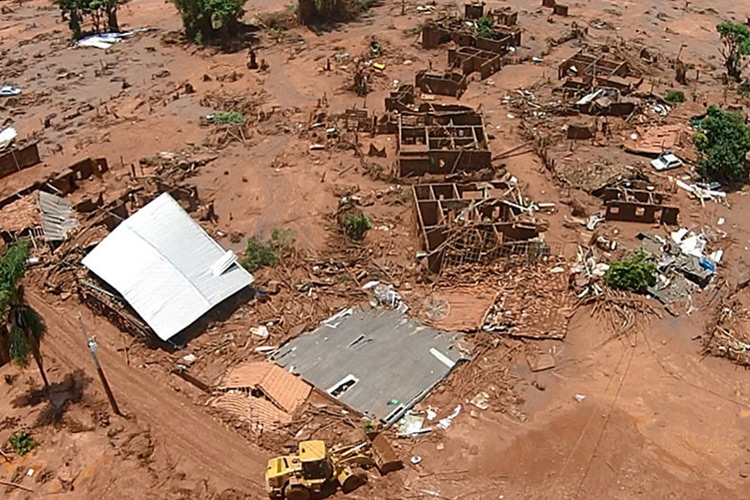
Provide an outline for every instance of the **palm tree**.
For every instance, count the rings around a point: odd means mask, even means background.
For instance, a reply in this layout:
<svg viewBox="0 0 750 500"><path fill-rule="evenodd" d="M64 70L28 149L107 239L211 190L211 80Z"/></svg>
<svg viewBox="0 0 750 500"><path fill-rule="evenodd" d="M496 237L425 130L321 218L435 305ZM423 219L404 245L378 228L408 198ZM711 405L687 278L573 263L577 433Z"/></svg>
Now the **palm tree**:
<svg viewBox="0 0 750 500"><path fill-rule="evenodd" d="M14 242L7 250L0 260L0 336L5 337L6 342L2 343L4 349L7 348L8 358L21 367L27 367L29 360L29 353L33 356L41 374L46 389L49 385L44 369L40 349L40 343L45 331L45 326L41 317L26 302L24 296L24 289L20 281L24 274L27 260L30 252L28 240Z"/></svg>

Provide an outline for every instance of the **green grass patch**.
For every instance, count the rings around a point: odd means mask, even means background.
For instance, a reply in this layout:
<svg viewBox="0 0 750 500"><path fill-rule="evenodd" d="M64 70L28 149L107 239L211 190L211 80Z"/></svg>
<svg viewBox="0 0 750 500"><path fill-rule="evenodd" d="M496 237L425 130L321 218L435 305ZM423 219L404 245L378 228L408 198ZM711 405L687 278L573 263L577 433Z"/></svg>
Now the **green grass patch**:
<svg viewBox="0 0 750 500"><path fill-rule="evenodd" d="M226 111L222 112L219 112L214 115L214 122L221 124L242 124L246 121L244 115L238 112L234 111Z"/></svg>

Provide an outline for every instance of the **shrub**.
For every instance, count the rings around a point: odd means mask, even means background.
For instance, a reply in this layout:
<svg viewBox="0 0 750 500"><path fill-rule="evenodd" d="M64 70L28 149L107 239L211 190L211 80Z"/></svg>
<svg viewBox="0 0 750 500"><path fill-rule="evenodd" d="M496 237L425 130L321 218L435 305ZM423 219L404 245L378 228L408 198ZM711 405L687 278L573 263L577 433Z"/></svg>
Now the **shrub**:
<svg viewBox="0 0 750 500"><path fill-rule="evenodd" d="M39 445L28 432L24 431L16 433L9 438L9 442L14 451L21 456L26 455Z"/></svg>
<svg viewBox="0 0 750 500"><path fill-rule="evenodd" d="M476 27L476 35L481 38L486 38L490 39L494 38L495 30L494 21L490 18L483 16L477 20Z"/></svg>
<svg viewBox="0 0 750 500"><path fill-rule="evenodd" d="M745 157L750 149L750 130L744 123L742 116L738 113L728 112L714 105L708 107L707 117L699 122L699 131L694 135L693 140L699 155L699 170L705 178L712 181L729 182L743 182L747 180L747 173L745 165Z"/></svg>
<svg viewBox="0 0 750 500"><path fill-rule="evenodd" d="M604 280L611 288L619 290L624 290L636 293L645 293L649 286L653 286L656 282L656 278L657 268L655 263L648 259L646 255L642 252L637 252L611 264L604 276Z"/></svg>
<svg viewBox="0 0 750 500"><path fill-rule="evenodd" d="M346 215L344 219L344 228L345 234L354 240L362 240L367 232L371 227L371 222L368 216L364 213L360 213L357 215Z"/></svg>
<svg viewBox="0 0 750 500"><path fill-rule="evenodd" d="M683 91L676 90L672 90L667 93L665 97L665 100L670 103L676 104L677 103L683 103L687 100Z"/></svg>
<svg viewBox="0 0 750 500"><path fill-rule="evenodd" d="M288 229L282 230L276 229L272 231L271 238L265 242L254 236L248 239L245 256L240 263L246 269L250 272L254 272L263 267L273 267L278 264L282 254L290 250L293 246L294 241L292 231Z"/></svg>
<svg viewBox="0 0 750 500"><path fill-rule="evenodd" d="M724 59L726 69L729 77L734 79L740 82L741 74L745 66L744 61L745 57L750 54L750 29L743 24L727 22L723 22L716 26L720 35L723 47L720 51Z"/></svg>
<svg viewBox="0 0 750 500"><path fill-rule="evenodd" d="M214 115L214 122L222 124L244 124L245 119L244 115L238 112L234 111L228 111L224 112L219 112Z"/></svg>
<svg viewBox="0 0 750 500"><path fill-rule="evenodd" d="M239 27L239 19L244 13L244 5L247 0L173 0L181 16L186 35L189 39L201 44L207 43L218 38L225 38L235 34Z"/></svg>

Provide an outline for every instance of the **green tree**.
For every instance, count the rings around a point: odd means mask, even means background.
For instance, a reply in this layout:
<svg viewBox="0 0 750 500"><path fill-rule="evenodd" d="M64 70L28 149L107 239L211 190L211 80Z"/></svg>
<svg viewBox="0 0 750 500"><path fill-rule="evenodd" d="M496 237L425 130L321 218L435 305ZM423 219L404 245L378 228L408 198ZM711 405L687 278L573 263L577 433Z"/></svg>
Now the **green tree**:
<svg viewBox="0 0 750 500"><path fill-rule="evenodd" d="M181 15L186 35L189 39L202 44L218 38L227 37L237 33L239 26L239 19L244 13L244 5L247 0L173 0L174 3Z"/></svg>
<svg viewBox="0 0 750 500"><path fill-rule="evenodd" d="M720 35L723 47L720 51L724 59L727 70L728 76L735 79L736 81L740 81L742 72L746 65L744 62L745 57L750 54L750 29L743 24L727 22L723 22L716 26Z"/></svg>
<svg viewBox="0 0 750 500"><path fill-rule="evenodd" d="M700 130L694 135L693 140L699 155L699 170L704 177L712 181L729 182L744 182L748 179L745 163L746 154L750 151L750 130L744 123L742 114L726 111L715 105L711 105L708 109L707 117L702 120L699 125Z"/></svg>
<svg viewBox="0 0 750 500"><path fill-rule="evenodd" d="M45 387L49 385L44 369L40 348L40 343L45 331L45 326L41 317L25 301L23 286L20 282L25 272L25 268L29 253L29 242L21 241L11 245L0 260L0 314L2 318L2 324L0 334L8 340L4 344L8 350L8 357L19 366L24 367L28 365L30 353L32 355L40 371Z"/></svg>
<svg viewBox="0 0 750 500"><path fill-rule="evenodd" d="M649 286L653 286L656 282L657 267L653 261L649 260L645 253L641 252L636 252L617 261L613 262L604 275L604 279L608 286L615 289L630 291L636 293L646 293Z"/></svg>
<svg viewBox="0 0 750 500"><path fill-rule="evenodd" d="M86 19L90 20L91 28L90 32L99 33L103 31L116 32L120 31L117 13L119 6L130 0L55 0L63 14L63 19L67 19L70 30L71 29L74 38L79 38L84 34L83 27Z"/></svg>

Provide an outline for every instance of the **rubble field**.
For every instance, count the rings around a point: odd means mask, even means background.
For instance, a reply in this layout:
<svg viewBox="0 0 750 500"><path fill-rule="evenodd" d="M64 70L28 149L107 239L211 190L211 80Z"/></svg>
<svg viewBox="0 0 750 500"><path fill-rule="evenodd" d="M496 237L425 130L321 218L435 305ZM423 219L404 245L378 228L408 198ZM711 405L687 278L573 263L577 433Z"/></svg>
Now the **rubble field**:
<svg viewBox="0 0 750 500"><path fill-rule="evenodd" d="M21 241L30 245L20 292L47 328L39 344L48 386L32 357L25 368L12 361L11 331L0 327L0 498L268 499L265 478L270 458L297 453L299 442L322 439L329 446L364 443L376 466L357 471L367 481L352 491L326 490L313 499L744 499L750 486L750 381L745 374L750 362L750 187L704 182L697 172L700 157L693 140L713 103L750 119L748 87L727 78L716 25L726 20L748 25L750 14L727 0L701 4L668 0L620 2L492 1L477 3L395 1L357 2L359 13L337 23L303 26L288 1L247 2L240 32L228 47L191 43L173 2L130 0L117 8L121 34L74 41L57 4L48 0L0 0L0 255ZM613 286L624 266L643 266L651 278L634 293ZM112 394L100 381L99 362Z"/></svg>

